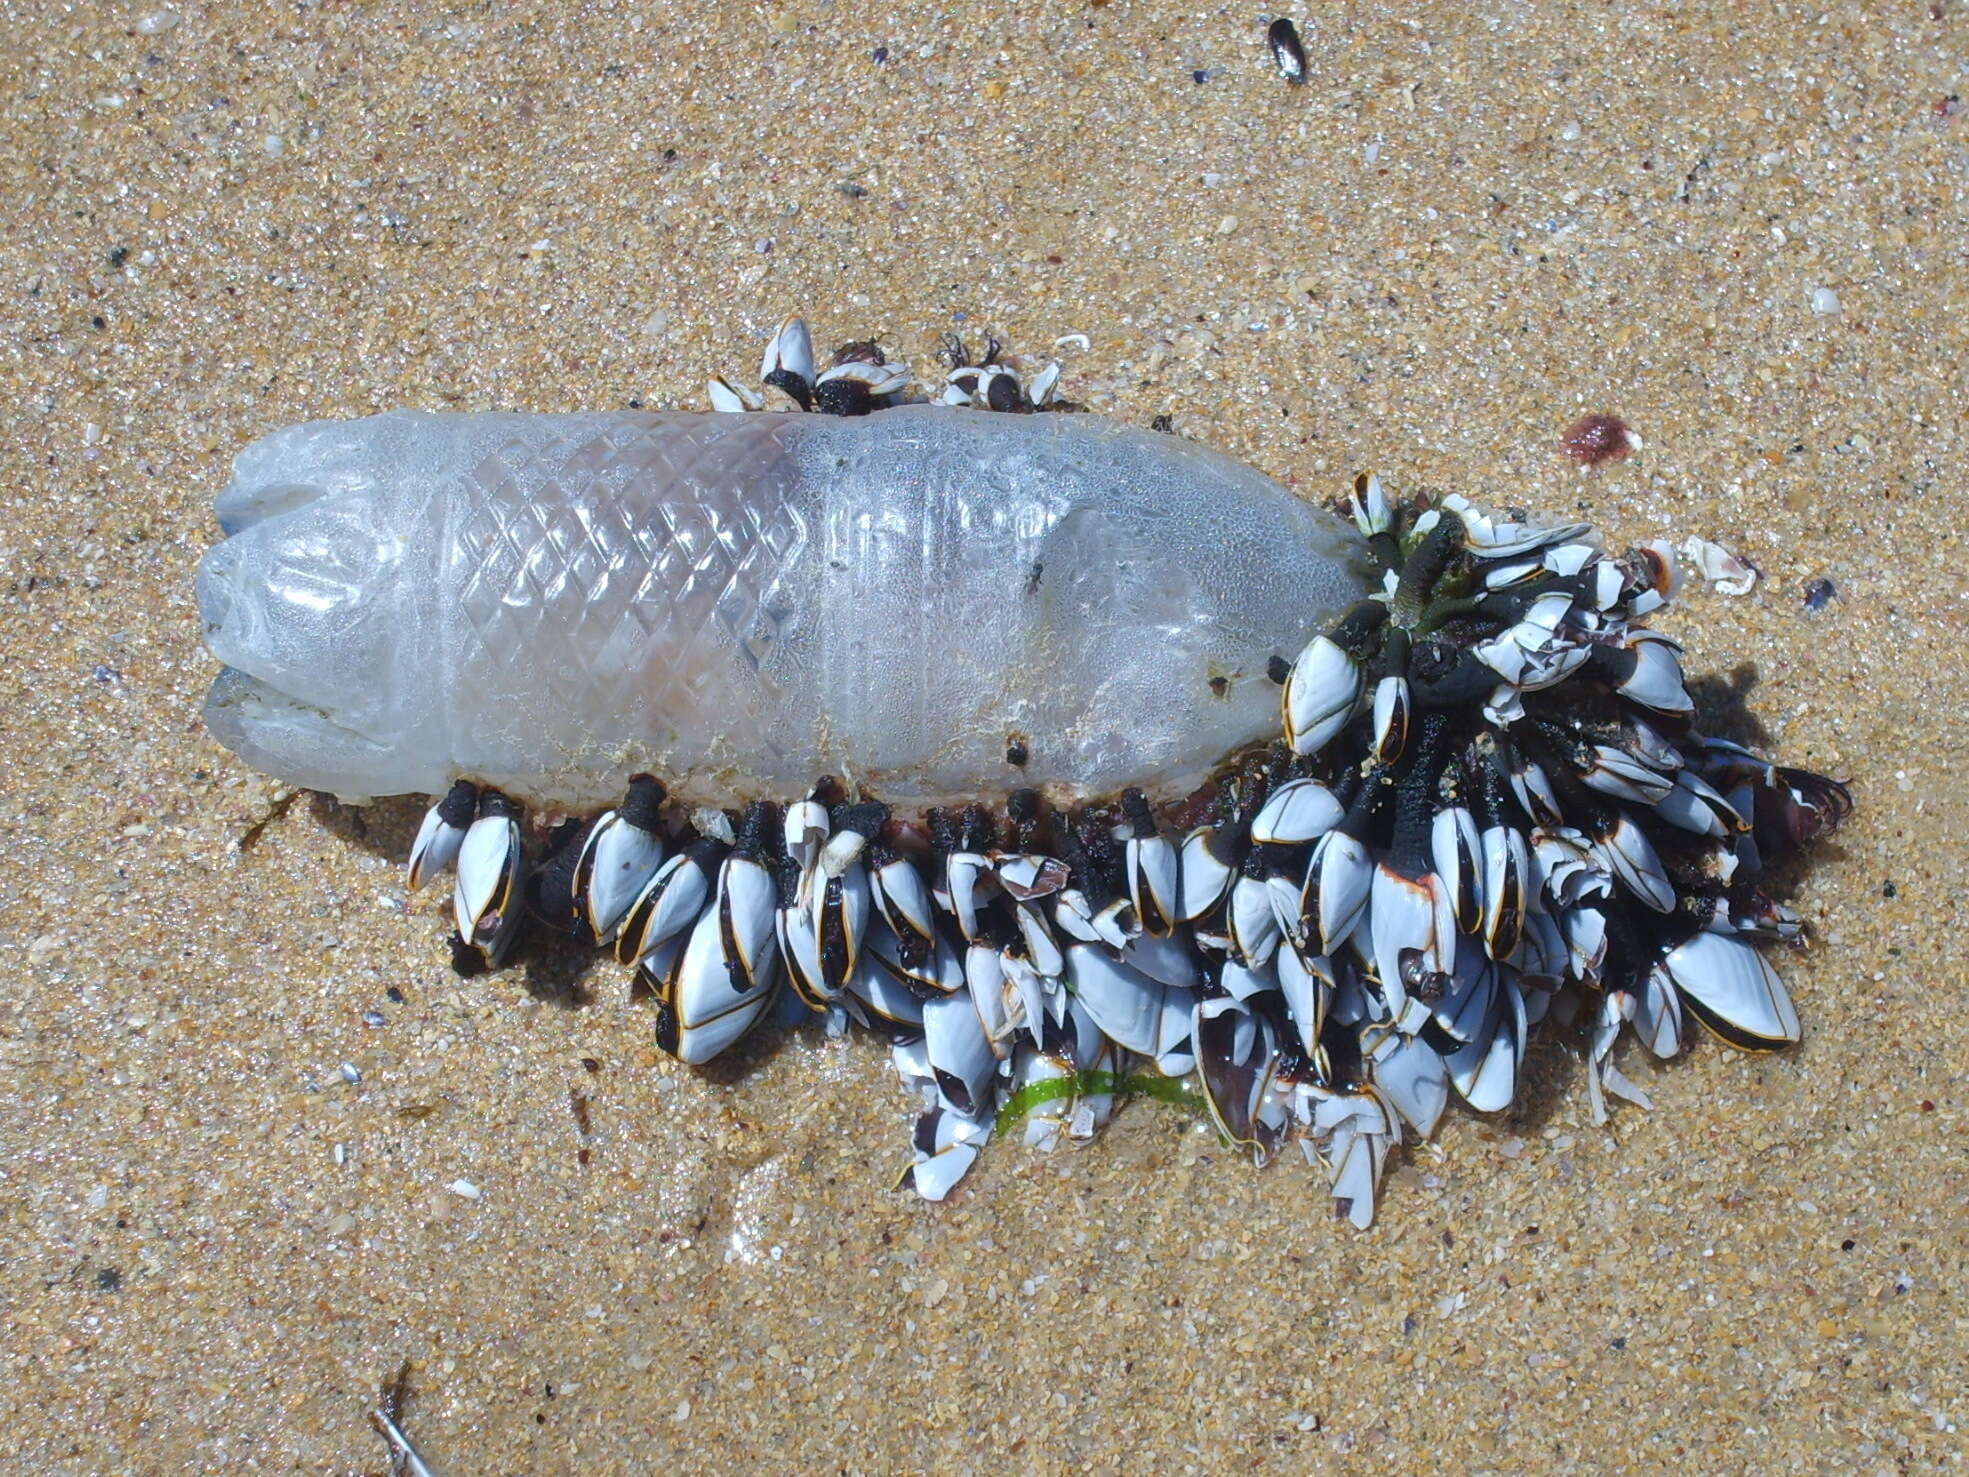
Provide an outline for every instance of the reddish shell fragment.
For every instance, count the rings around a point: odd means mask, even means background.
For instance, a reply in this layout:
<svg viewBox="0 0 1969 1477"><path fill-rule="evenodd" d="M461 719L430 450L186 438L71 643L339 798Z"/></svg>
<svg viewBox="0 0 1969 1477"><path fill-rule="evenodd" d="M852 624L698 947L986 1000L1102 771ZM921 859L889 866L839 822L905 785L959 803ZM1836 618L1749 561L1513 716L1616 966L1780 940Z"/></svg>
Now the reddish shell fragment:
<svg viewBox="0 0 1969 1477"><path fill-rule="evenodd" d="M1582 417L1567 429L1562 439L1562 448L1566 455L1583 466L1595 466L1624 458L1632 449L1628 428L1620 418L1611 414L1596 413Z"/></svg>

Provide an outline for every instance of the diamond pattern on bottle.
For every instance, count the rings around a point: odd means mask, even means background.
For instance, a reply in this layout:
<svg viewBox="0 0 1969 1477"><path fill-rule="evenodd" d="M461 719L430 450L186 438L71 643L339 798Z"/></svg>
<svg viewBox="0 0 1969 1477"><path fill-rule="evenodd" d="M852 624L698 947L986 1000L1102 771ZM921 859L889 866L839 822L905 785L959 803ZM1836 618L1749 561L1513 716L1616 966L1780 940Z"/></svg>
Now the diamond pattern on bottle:
<svg viewBox="0 0 1969 1477"><path fill-rule="evenodd" d="M467 562L457 608L477 642L466 658L483 690L558 706L577 704L595 716L683 710L738 667L761 683L765 655L783 630L789 604L780 577L809 537L805 521L779 490L791 480L779 467L761 466L757 493L733 519L707 507L695 463L709 439L634 422L579 437L503 444L469 475L457 556ZM541 662L542 649L578 652L573 661Z"/></svg>

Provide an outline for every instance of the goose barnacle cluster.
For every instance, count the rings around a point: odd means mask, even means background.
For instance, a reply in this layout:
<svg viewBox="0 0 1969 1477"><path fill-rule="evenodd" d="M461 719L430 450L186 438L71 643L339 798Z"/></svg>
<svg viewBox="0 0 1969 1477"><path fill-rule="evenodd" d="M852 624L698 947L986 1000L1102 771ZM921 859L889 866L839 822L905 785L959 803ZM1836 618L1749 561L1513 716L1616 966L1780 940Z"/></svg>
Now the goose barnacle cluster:
<svg viewBox="0 0 1969 1477"><path fill-rule="evenodd" d="M780 985L798 1012L877 1032L920 1108L907 1182L939 1200L974 1162L1007 1103L1021 1108L1024 1138L1043 1148L1097 1131L1132 1072L1195 1078L1217 1127L1262 1165L1294 1141L1324 1171L1339 1214L1366 1226L1387 1155L1407 1135L1430 1136L1454 1098L1488 1114L1515 1101L1532 1033L1547 1025L1580 1044L1593 1114L1611 1097L1648 1102L1614 1060L1625 1031L1657 1058L1680 1052L1695 1022L1742 1050L1770 1050L1800 1039L1798 1016L1764 946L1800 938L1797 916L1758 887L1769 866L1838 822L1850 806L1844 786L1699 732L1676 644L1644 623L1677 593L1677 562L1664 544L1611 555L1584 525L1542 527L1490 517L1459 496L1397 504L1364 475L1350 501L1383 583L1272 673L1280 685L1280 736L1231 757L1201 789L1156 805L1137 787L1106 800L1050 805L1036 789L911 815L829 777L786 803L681 812L652 777L545 860L530 887L537 915L611 948L656 998L658 1043L687 1063L709 1060L773 1014ZM455 861L456 950L466 967L498 965L513 941L526 863L517 808L502 793L461 782L428 814L410 859L413 885Z"/></svg>
<svg viewBox="0 0 1969 1477"><path fill-rule="evenodd" d="M654 997L658 1044L692 1064L720 1054L778 1012L878 1033L921 1109L907 1181L933 1200L949 1192L1002 1122L1042 1147L1094 1134L1121 1095L1193 1078L1217 1128L1262 1164L1293 1144L1323 1170L1342 1215L1367 1224L1387 1155L1408 1135L1431 1135L1453 1099L1495 1113L1519 1098L1533 1031L1579 1046L1592 1113L1646 1095L1620 1070L1619 1038L1672 1056L1698 1024L1740 1049L1765 1051L1799 1039L1799 1018L1765 950L1800 938L1800 922L1759 880L1848 811L1844 787L1700 732L1675 643L1647 623L1677 592L1675 555L1661 543L1615 555L1587 529L1495 518L1459 496L1392 502L1372 476L1356 481L1350 529L1256 472L1182 439L1060 409L1056 365L1027 383L990 346L975 361L957 342L924 404L907 369L864 340L821 358L797 317L771 335L756 392L713 380L714 413L389 415L278 430L241 453L198 584L207 638L225 663L205 706L212 734L270 774L346 795L444 791L412 848L411 885L453 868L454 963L469 973L505 962L531 919L609 948ZM628 786L614 810L558 827L537 861L523 810L583 814Z"/></svg>

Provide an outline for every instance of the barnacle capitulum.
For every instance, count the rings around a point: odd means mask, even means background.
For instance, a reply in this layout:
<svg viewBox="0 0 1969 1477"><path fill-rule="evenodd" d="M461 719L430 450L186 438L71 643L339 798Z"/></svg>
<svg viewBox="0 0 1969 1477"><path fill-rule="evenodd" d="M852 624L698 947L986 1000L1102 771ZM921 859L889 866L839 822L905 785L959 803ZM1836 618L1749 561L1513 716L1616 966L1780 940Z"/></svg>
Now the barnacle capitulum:
<svg viewBox="0 0 1969 1477"><path fill-rule="evenodd" d="M996 339L987 338L984 350L975 359L959 337L954 335L946 338L943 356L949 367L936 402L949 407L972 407L1011 413L1032 413L1052 406L1062 367L1057 361L1048 364L1027 384L1016 370L1001 362L1002 347Z"/></svg>
<svg viewBox="0 0 1969 1477"><path fill-rule="evenodd" d="M665 859L660 813L665 796L664 786L649 775L634 776L622 806L599 817L578 849L573 881L574 894L581 899L581 920L596 943L607 944Z"/></svg>
<svg viewBox="0 0 1969 1477"><path fill-rule="evenodd" d="M783 1006L882 1036L919 1113L903 1181L933 1200L955 1188L1006 1115L1042 1151L1091 1136L1141 1082L1191 1077L1217 1131L1262 1165L1294 1143L1324 1174L1339 1216L1367 1225L1388 1155L1436 1130L1453 1100L1492 1114L1516 1102L1538 1032L1580 1051L1591 1114L1648 1096L1618 1065L1624 1034L1657 1059L1681 1052L1694 1024L1749 1052L1797 1042L1800 1019L1763 946L1800 940L1803 924L1759 879L1846 816L1846 788L1699 731L1677 643L1645 624L1680 588L1667 544L1611 554L1586 526L1491 516L1460 496L1396 501L1372 475L1355 480L1348 532L1264 479L1186 443L1062 411L1054 365L1027 383L990 342L976 360L954 341L932 405L900 403L913 379L871 343L846 344L822 367L803 322L787 319L766 346L759 393L714 380L713 405L745 416L383 418L250 450L221 505L230 537L201 569L200 610L227 667L207 703L213 733L285 779L350 793L442 792L411 848L412 886L453 868L454 962L473 973L509 959L524 916L612 950L654 1000L658 1045L693 1064L727 1051ZM871 621L883 594L849 557L872 548L947 605ZM569 821L533 860L520 803L583 815L628 788L595 822ZM401 625L438 602L456 651ZM389 663L433 651L451 663L436 682ZM581 643L596 601L613 612L595 653ZM282 456L321 457L308 497ZM556 661L510 647L553 638Z"/></svg>
<svg viewBox="0 0 1969 1477"><path fill-rule="evenodd" d="M817 372L810 331L802 318L788 317L768 342L760 373L762 384L781 393L794 409L843 416L861 416L886 407L914 381L906 366L890 363L879 346L870 341L851 342L836 350L829 364ZM721 412L741 412L766 409L764 396L716 375L706 385L714 409Z"/></svg>
<svg viewBox="0 0 1969 1477"><path fill-rule="evenodd" d="M489 788L476 796L476 813L456 849L453 903L455 956L463 973L499 967L517 938L524 914L521 892L526 872L526 856L522 840L520 807L508 797Z"/></svg>
<svg viewBox="0 0 1969 1477"><path fill-rule="evenodd" d="M407 872L407 885L414 892L428 880L451 870L456 862L468 831L477 815L480 787L461 779L424 816L411 850Z"/></svg>

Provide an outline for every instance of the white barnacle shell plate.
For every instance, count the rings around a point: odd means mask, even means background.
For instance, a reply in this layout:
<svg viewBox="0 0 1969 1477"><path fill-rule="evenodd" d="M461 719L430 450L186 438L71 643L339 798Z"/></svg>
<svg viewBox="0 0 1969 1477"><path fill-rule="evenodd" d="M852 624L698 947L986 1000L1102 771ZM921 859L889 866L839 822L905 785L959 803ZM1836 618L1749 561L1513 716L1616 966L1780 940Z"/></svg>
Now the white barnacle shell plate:
<svg viewBox="0 0 1969 1477"><path fill-rule="evenodd" d="M207 642L226 665L207 702L210 732L257 767L292 783L352 795L442 791L462 774L535 804L582 808L612 801L637 771L661 774L686 804L803 792L817 774L837 773L900 803L970 800L1037 783L1064 795L1111 792L1132 783L1176 794L1234 748L1275 733L1279 696L1265 672L1368 588L1357 535L1257 472L1191 443L1089 415L986 415L911 405L860 418L791 414L389 415L288 427L247 447L217 505L228 538L206 554L197 583ZM1029 764L1007 762L1009 734L1027 741Z"/></svg>

